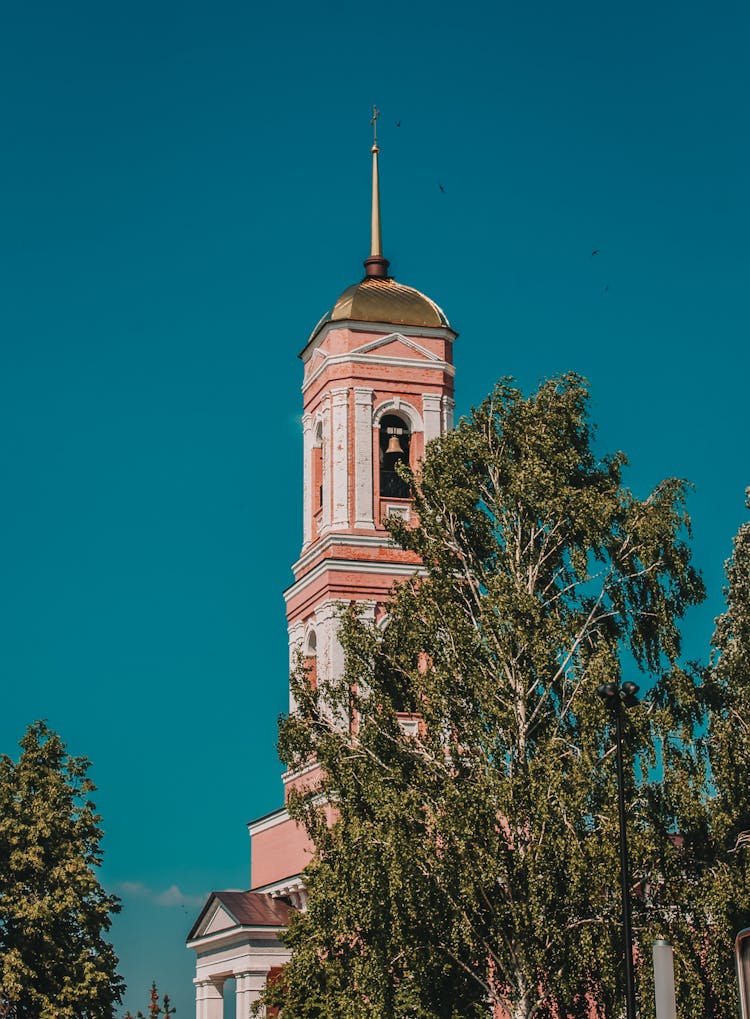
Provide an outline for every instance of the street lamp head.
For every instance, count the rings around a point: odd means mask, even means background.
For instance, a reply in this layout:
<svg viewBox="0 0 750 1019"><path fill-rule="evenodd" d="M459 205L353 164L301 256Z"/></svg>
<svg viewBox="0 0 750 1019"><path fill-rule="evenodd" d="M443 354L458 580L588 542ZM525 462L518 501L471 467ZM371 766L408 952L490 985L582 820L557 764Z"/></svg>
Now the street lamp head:
<svg viewBox="0 0 750 1019"><path fill-rule="evenodd" d="M632 707L639 703L638 701L637 694L639 690L639 686L633 682L629 681L622 684L623 702L626 707Z"/></svg>
<svg viewBox="0 0 750 1019"><path fill-rule="evenodd" d="M602 684L597 687L597 693L603 700L611 705L616 705L618 698L619 691L617 685L612 682Z"/></svg>
<svg viewBox="0 0 750 1019"><path fill-rule="evenodd" d="M638 700L636 695L639 690L639 686L631 681L625 681L620 688L616 683L612 682L602 684L597 687L597 693L611 708L617 708L621 702L627 707L631 707L637 704Z"/></svg>

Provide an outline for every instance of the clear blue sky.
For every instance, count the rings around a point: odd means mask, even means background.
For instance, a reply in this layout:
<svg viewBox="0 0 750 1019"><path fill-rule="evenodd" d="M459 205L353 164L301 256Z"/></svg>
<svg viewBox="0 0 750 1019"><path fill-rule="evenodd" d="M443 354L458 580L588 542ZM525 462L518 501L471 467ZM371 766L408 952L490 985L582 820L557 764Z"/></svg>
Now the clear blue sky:
<svg viewBox="0 0 750 1019"><path fill-rule="evenodd" d="M457 407L463 413L503 374L515 375L525 388L568 368L589 377L601 451L623 449L632 460L627 480L640 496L668 474L693 480L694 553L707 581L710 602L686 621L687 652L705 657L721 595L723 563L741 520L748 470L748 62L749 12L743 2L523 3L254 4L221 1L31 2L3 7L0 29L0 345L0 472L0 673L3 685L0 750L12 753L27 723L44 716L76 752L91 757L106 834L104 881L125 900L113 933L132 1009L145 1007L152 978L175 999L181 1019L193 1014L192 959L182 941L207 890L248 886L247 821L280 803L275 720L286 704L287 650L282 596L301 538L300 350L314 324L343 288L360 277L368 249L370 108L381 107L384 247L397 279L425 290L444 307L456 329Z"/></svg>

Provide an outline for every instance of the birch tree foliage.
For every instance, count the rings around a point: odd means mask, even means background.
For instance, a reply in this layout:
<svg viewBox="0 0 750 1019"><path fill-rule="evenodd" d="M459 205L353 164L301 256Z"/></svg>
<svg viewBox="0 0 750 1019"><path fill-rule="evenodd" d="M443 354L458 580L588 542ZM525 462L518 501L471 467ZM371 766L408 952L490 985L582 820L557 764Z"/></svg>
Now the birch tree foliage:
<svg viewBox="0 0 750 1019"><path fill-rule="evenodd" d="M750 522L740 527L734 540L733 553L726 565L727 584L725 590L727 609L717 620L713 642L716 653L712 664L711 677L714 685L710 729L710 758L713 784L716 794L712 801L712 819L715 833L727 849L737 853L750 844L750 703ZM750 510L750 489L745 503Z"/></svg>
<svg viewBox="0 0 750 1019"><path fill-rule="evenodd" d="M684 482L669 478L641 501L622 484L623 454L599 458L593 451L585 382L573 374L547 382L527 399L507 379L453 432L431 443L418 476L412 478L416 523L391 522L393 539L422 558L424 572L394 590L385 631L347 612L340 628L347 666L340 680L314 690L301 669L293 683L299 710L282 724L280 746L285 763L296 768L315 755L324 769L323 787L292 799L290 810L306 824L319 850L310 874L310 910L289 929L294 956L276 993L286 1016L465 1016L485 1014L490 1002L515 1019L558 1015L588 1016L593 996L606 1014L619 1014L622 986L613 724L595 690L600 683L621 679L621 660L651 677L645 704L627 715L627 745L636 766L628 770L634 887L659 887L659 894L638 897L637 934L677 937L681 925L674 908L685 878L684 855L672 835L686 817L699 821L704 765L694 736L704 717L703 693L691 675L679 669L679 619L704 593L690 559ZM692 961L683 974L690 1003L703 1001ZM338 821L330 830L318 806L321 794L337 804ZM418 733L406 733L400 723L406 713L420 719ZM317 988L312 1006L301 993L304 980ZM650 943L643 940L641 961L650 956Z"/></svg>
<svg viewBox="0 0 750 1019"><path fill-rule="evenodd" d="M116 970L118 959L105 936L111 925L111 914L119 912L119 899L104 892L95 871L102 861L100 819L90 798L95 787L87 775L89 764L85 758L69 756L62 740L41 721L30 726L20 743L21 753L16 762L4 754L0 759L0 1014L11 1019L99 1019L112 1016L114 1006L120 1001L124 985Z"/></svg>
<svg viewBox="0 0 750 1019"><path fill-rule="evenodd" d="M737 1013L735 980L727 980L727 959L731 957L735 935L742 929L750 926L750 523L744 523L735 536L732 555L726 564L726 611L717 618L713 641L714 655L709 672L711 699L707 745L709 750L712 795L708 801L708 826L702 853L704 865L699 898L707 928L711 933L702 946L706 961L707 978L716 989L723 1011ZM750 492L748 488L745 505L750 509Z"/></svg>

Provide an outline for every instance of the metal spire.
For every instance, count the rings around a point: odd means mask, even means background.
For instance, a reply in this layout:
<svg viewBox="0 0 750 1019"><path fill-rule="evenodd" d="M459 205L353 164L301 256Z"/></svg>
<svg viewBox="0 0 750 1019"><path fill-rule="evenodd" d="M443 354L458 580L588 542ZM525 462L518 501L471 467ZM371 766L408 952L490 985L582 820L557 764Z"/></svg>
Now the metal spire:
<svg viewBox="0 0 750 1019"><path fill-rule="evenodd" d="M377 120L380 114L376 106L373 106L373 114L370 122L373 128L373 144L371 150L373 162L372 167L372 203L371 226L371 250L370 255L364 262L367 278L377 278L384 279L388 277L389 261L383 257L382 250L378 161L379 149L377 141Z"/></svg>

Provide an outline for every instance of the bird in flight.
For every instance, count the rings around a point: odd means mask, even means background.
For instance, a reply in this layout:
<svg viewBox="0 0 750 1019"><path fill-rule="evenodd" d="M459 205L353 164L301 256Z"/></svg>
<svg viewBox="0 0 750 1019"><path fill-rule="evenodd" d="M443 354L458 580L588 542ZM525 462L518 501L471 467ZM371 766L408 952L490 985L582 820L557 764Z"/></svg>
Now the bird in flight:
<svg viewBox="0 0 750 1019"><path fill-rule="evenodd" d="M593 257L599 254L599 249L593 249L591 253L591 257Z"/></svg>
<svg viewBox="0 0 750 1019"><path fill-rule="evenodd" d="M441 193L446 193L445 187L441 184L439 182L438 186Z"/></svg>

